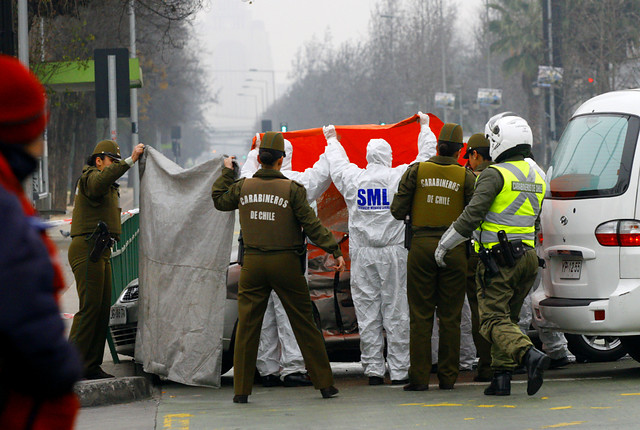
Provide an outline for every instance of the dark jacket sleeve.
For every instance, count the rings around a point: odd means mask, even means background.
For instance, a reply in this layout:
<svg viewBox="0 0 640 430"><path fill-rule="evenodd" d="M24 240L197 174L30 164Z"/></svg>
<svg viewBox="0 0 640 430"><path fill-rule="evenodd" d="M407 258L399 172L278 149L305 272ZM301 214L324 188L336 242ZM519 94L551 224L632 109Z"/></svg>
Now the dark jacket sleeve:
<svg viewBox="0 0 640 430"><path fill-rule="evenodd" d="M408 168L403 175L399 184L397 192L394 195L390 208L392 216L399 220L404 220L405 218L411 211L416 184L417 172L419 163L415 163L408 167Z"/></svg>
<svg viewBox="0 0 640 430"><path fill-rule="evenodd" d="M97 198L106 194L111 186L129 169L129 165L123 160L115 161L112 164L100 171L96 168L91 170L84 179L85 193L90 198Z"/></svg>
<svg viewBox="0 0 640 430"><path fill-rule="evenodd" d="M226 167L223 167L221 174L212 186L211 196L215 207L221 211L231 211L238 208L240 193L242 186L244 182L244 178L234 182L235 175L234 170Z"/></svg>
<svg viewBox="0 0 640 430"><path fill-rule="evenodd" d="M472 233L480 224L484 219L497 195L498 195L504 184L502 176L498 170L491 168L487 168L478 176L473 195L470 202L465 208L463 212L453 224L454 229L460 234L465 237L470 237Z"/></svg>
<svg viewBox="0 0 640 430"><path fill-rule="evenodd" d="M0 371L1 385L7 384L16 390L29 394L53 397L71 392L74 383L80 379L82 370L81 362L74 347L68 343L64 335L64 327L54 295L53 282L54 271L48 252L36 229L29 224L20 207L17 198L0 187L0 265Z"/></svg>
<svg viewBox="0 0 640 430"><path fill-rule="evenodd" d="M304 186L292 181L291 190L291 200L292 208L297 219L303 229L305 235L316 245L328 253L332 254L336 258L343 255L331 231L322 224L309 204L307 200L307 194Z"/></svg>

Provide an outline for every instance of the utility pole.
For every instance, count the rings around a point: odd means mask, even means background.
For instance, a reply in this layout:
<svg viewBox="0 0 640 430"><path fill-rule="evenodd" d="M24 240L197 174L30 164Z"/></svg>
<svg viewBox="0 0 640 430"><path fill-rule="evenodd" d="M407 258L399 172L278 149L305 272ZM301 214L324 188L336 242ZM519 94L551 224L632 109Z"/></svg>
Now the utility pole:
<svg viewBox="0 0 640 430"><path fill-rule="evenodd" d="M131 137L132 149L138 145L139 141L138 107L137 96L137 88L130 88L130 95L131 117ZM129 13L130 39L130 58L136 58L136 36L134 0L130 0L128 5ZM136 162L132 168L133 182L134 207L139 208L140 203L139 198L139 174L138 163Z"/></svg>
<svg viewBox="0 0 640 430"><path fill-rule="evenodd" d="M446 75L445 48L443 31L444 27L442 0L440 0L439 3L440 21L442 26L441 29L440 39L441 49L441 54L442 80L443 92L447 94ZM446 124L447 122L447 108L445 104L443 117Z"/></svg>

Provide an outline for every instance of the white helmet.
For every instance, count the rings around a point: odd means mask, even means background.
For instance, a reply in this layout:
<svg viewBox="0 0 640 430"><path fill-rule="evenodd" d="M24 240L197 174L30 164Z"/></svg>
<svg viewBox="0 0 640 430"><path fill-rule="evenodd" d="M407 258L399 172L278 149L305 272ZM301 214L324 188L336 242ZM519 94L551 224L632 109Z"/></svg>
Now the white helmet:
<svg viewBox="0 0 640 430"><path fill-rule="evenodd" d="M490 156L494 161L504 152L519 145L525 145L532 146L533 138L531 129L526 120L516 115L512 112L505 112L494 116L488 121L485 127L485 133L490 145Z"/></svg>

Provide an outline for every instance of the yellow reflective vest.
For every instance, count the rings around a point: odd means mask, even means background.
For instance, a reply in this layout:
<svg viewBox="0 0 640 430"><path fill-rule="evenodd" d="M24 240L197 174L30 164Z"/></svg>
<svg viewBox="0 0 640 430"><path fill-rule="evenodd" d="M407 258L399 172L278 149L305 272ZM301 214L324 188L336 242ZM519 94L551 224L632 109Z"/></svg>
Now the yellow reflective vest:
<svg viewBox="0 0 640 430"><path fill-rule="evenodd" d="M541 175L524 160L506 162L489 166L498 170L504 181L503 187L493 202L483 221L473 234L476 252L479 248L478 242L486 248L491 248L498 243L497 233L503 229L510 241L520 239L527 245L535 248L535 223L541 209L547 185Z"/></svg>

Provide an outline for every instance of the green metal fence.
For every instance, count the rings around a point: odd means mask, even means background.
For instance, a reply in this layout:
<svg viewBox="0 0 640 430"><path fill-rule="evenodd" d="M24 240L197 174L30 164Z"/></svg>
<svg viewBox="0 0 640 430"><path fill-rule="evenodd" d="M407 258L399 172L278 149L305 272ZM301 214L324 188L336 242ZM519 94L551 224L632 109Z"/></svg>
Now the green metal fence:
<svg viewBox="0 0 640 430"><path fill-rule="evenodd" d="M113 305L127 285L133 280L138 278L138 258L139 210L133 210L122 215L122 221L120 241L115 244L112 249L111 260L112 281L111 304ZM112 357L116 364L119 360L110 333L108 333L108 342Z"/></svg>

